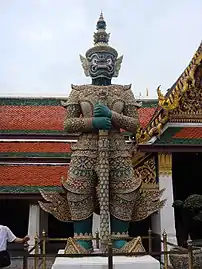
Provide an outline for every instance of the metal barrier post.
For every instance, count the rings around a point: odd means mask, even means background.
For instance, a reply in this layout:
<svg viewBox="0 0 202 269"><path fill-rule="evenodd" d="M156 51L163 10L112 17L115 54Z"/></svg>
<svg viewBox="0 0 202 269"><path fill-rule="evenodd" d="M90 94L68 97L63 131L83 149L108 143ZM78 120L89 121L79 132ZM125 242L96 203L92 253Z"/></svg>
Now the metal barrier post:
<svg viewBox="0 0 202 269"><path fill-rule="evenodd" d="M42 261L42 269L46 269L46 256L45 258L46 250L46 233L43 229L42 236L42 252L43 256Z"/></svg>
<svg viewBox="0 0 202 269"><path fill-rule="evenodd" d="M29 245L26 243L24 243L24 248L23 263L23 269L28 269L28 249Z"/></svg>
<svg viewBox="0 0 202 269"><path fill-rule="evenodd" d="M38 239L38 235L36 234L35 238L35 242L34 246L35 248L35 255L39 254ZM34 269L38 269L38 258L36 255L34 258Z"/></svg>
<svg viewBox="0 0 202 269"><path fill-rule="evenodd" d="M149 249L149 254L151 254L152 250L152 231L149 227L148 233L148 237Z"/></svg>
<svg viewBox="0 0 202 269"><path fill-rule="evenodd" d="M167 234L165 230L164 229L163 236L163 242L164 256L164 269L168 269L168 253L164 253L168 251L167 244Z"/></svg>
<svg viewBox="0 0 202 269"><path fill-rule="evenodd" d="M187 242L188 248L188 269L192 269L193 267L193 251L192 244L192 240L188 240Z"/></svg>
<svg viewBox="0 0 202 269"><path fill-rule="evenodd" d="M96 249L99 249L99 231L97 229L95 236L96 234Z"/></svg>
<svg viewBox="0 0 202 269"><path fill-rule="evenodd" d="M113 253L112 246L112 242L109 242L108 245L108 269L113 269Z"/></svg>

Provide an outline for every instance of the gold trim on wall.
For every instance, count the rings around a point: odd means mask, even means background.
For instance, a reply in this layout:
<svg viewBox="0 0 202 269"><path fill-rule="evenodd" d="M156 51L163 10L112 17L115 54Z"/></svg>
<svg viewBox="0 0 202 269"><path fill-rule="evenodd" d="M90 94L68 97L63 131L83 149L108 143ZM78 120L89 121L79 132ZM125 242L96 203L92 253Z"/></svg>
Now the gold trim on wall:
<svg viewBox="0 0 202 269"><path fill-rule="evenodd" d="M172 175L172 153L158 153L158 172L159 176L162 175Z"/></svg>
<svg viewBox="0 0 202 269"><path fill-rule="evenodd" d="M156 166L157 164L155 160L155 156L150 153L151 154L146 153L146 154L138 156L136 156L136 158L134 162L134 174L135 178L141 178L142 182L141 188L143 189L147 189L154 190L159 189L159 185L157 180L156 179Z"/></svg>

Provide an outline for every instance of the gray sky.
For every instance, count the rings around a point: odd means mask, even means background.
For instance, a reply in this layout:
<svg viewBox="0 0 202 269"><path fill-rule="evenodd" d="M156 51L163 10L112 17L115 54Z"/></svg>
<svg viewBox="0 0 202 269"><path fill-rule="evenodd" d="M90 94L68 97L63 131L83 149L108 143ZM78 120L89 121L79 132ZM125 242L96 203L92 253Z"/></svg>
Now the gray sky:
<svg viewBox="0 0 202 269"><path fill-rule="evenodd" d="M92 37L101 9L107 24L107 30L111 33L110 42L124 58L120 74L118 79L114 79L113 83L133 84L133 91L137 97L141 91L143 96L148 88L150 97L156 96L156 87L161 84L164 93L175 81L187 65L198 47L202 37L202 0L93 0L0 0L0 33L1 37L0 48L0 95L7 96L64 96L68 95L71 83L76 84L90 83L90 79L85 77L79 59L79 54L85 54L86 50L92 46Z"/></svg>

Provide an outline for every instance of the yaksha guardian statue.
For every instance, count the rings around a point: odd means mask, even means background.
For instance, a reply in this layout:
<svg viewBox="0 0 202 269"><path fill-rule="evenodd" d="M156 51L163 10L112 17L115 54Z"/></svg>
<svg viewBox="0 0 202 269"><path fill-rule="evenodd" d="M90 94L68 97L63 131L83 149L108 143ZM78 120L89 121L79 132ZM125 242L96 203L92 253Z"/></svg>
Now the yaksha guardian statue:
<svg viewBox="0 0 202 269"><path fill-rule="evenodd" d="M117 77L121 66L122 56L118 58L118 54L116 50L108 45L109 36L106 32L106 23L101 13L97 25L97 31L94 35L94 46L86 52L86 57L80 56L85 75L92 77L92 84L78 86L72 85L72 89L68 99L65 105L67 109L67 114L64 124L65 130L69 133L80 133L77 143L72 148L72 153L68 176L63 182L63 187L66 192L66 198L59 197L59 194L48 195L42 192L43 197L48 201L52 201L52 207L48 207L46 203L40 203L41 207L45 210L52 213L59 219L69 221L73 221L75 235L74 239L70 238L67 243L66 249L66 253L88 253L93 251L92 242L92 221L94 212L100 213L100 231L101 247L104 252L106 249L106 243L109 238L112 238L114 251L125 252L131 252L143 249L139 237L129 242L125 238L127 235L130 221L136 220L138 212L142 210L148 210L152 213L160 208L160 203L154 203L151 197L141 198L142 203L145 203L144 199L150 199L151 201L149 209L140 204L139 199L141 195L139 191L141 184L141 178L135 178L132 163L132 147L125 142L124 135L119 131L122 129L135 134L139 125L137 110L138 105L136 102L130 86L111 84L112 77ZM63 217L59 216L59 211Z"/></svg>

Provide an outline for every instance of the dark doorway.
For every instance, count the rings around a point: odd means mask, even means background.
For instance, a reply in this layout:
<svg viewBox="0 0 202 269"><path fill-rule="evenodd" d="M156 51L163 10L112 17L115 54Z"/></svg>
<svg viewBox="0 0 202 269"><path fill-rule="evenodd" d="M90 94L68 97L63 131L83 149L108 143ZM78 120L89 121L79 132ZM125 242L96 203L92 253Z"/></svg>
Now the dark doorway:
<svg viewBox="0 0 202 269"><path fill-rule="evenodd" d="M173 153L172 162L172 174L173 182L174 200L185 200L189 195L194 194L202 194L202 174L201 170L202 164L202 153Z"/></svg>
<svg viewBox="0 0 202 269"><path fill-rule="evenodd" d="M172 164L172 171L174 200L180 200L184 201L189 195L196 194L202 195L202 174L201 170L202 162L202 153L173 153ZM188 238L189 233L192 239L202 239L201 222L190 220L184 220L184 216L181 209L175 209L175 223L177 240L179 245L183 245Z"/></svg>
<svg viewBox="0 0 202 269"><path fill-rule="evenodd" d="M149 251L148 239L144 238L148 236L148 230L152 228L151 225L151 217L149 217L141 221L135 222L131 222L130 225L129 230L129 234L131 237L135 237L139 236L144 237L142 240L142 242L147 252L148 251Z"/></svg>
<svg viewBox="0 0 202 269"><path fill-rule="evenodd" d="M53 216L49 214L48 217L48 233L50 238L63 238L72 237L74 233L73 230L73 225L72 223L62 222L58 220Z"/></svg>
<svg viewBox="0 0 202 269"><path fill-rule="evenodd" d="M24 237L28 233L28 229L29 209L29 202L25 200L0 200L0 222L1 224L9 227L16 236L20 237Z"/></svg>
<svg viewBox="0 0 202 269"><path fill-rule="evenodd" d="M9 200L5 199L7 200L0 200L0 224L4 225L9 227L14 234L18 237L24 237L28 232L29 209L29 201L25 200ZM14 256L18 256L19 252L16 250L20 250L19 251L23 250L23 245L19 244L9 244L8 248L11 250L11 255Z"/></svg>
<svg viewBox="0 0 202 269"><path fill-rule="evenodd" d="M72 223L62 222L58 220L53 216L49 214L48 217L48 234L49 238L64 238L73 237L74 233L73 229L73 225ZM59 249L64 249L67 242L58 240L59 241L53 241L48 244L47 249L48 247L48 252L56 253Z"/></svg>

